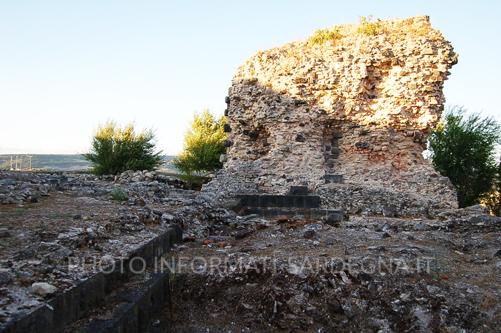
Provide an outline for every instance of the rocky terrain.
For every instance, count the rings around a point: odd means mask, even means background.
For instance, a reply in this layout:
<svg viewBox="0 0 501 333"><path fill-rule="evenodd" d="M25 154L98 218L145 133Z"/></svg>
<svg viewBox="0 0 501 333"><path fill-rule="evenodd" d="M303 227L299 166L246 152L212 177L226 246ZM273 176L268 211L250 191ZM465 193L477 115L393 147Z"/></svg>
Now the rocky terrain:
<svg viewBox="0 0 501 333"><path fill-rule="evenodd" d="M179 188L183 184L158 173L127 173L118 177L101 177L74 174L4 173L0 175L5 202L17 202L0 206L1 230L0 255L1 285L0 322L8 322L9 318L30 311L103 267L92 262L97 258L100 264L126 255L158 234L171 223L183 227L184 241L168 256L178 264L171 278L171 304L154 324L161 331L186 332L227 331L231 332L282 331L332 332L345 331L388 332L413 331L479 332L494 331L500 323L499 293L501 264L500 247L501 234L500 219L487 215L481 206L458 210L445 210L434 219L385 217L372 214L353 215L347 220L329 224L323 219L312 220L300 216L265 218L256 215L238 216L230 209L214 206L207 195ZM121 201L113 200L117 187L126 195Z"/></svg>
<svg viewBox="0 0 501 333"><path fill-rule="evenodd" d="M86 279L117 259L124 257L165 230L174 218L169 212L191 204L195 195L193 191L178 189L184 184L176 179L154 173L125 173L118 177L97 177L86 174L60 173L56 174L0 172L0 221L0 291L2 295L0 305L0 322L7 322L10 316L28 311L40 305L50 296L71 288L79 281Z"/></svg>

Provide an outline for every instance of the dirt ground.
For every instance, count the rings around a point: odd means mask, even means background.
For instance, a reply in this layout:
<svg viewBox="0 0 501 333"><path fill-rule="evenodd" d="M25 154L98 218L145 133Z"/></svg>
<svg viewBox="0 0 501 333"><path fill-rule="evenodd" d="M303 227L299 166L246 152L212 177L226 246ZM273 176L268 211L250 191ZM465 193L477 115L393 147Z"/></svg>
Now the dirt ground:
<svg viewBox="0 0 501 333"><path fill-rule="evenodd" d="M499 278L501 262L496 252L500 244L501 236L499 224L485 222L451 225L447 222L393 219L372 217L353 217L338 227L331 227L317 222L289 222L263 221L262 229L242 240L209 239L198 243L187 243L179 248L176 254L179 261L184 263L174 278L172 319L174 323L173 332L269 332L274 331L297 332L390 332L441 331L450 332L475 331L480 332L495 331L501 322ZM375 264L379 259L382 264L381 270ZM352 265L342 265L342 261L349 261Z"/></svg>

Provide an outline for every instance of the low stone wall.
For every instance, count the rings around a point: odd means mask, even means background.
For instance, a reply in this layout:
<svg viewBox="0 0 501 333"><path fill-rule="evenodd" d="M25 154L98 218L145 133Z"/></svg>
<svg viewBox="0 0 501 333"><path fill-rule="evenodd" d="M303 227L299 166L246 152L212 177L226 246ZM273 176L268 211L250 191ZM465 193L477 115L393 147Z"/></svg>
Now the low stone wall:
<svg viewBox="0 0 501 333"><path fill-rule="evenodd" d="M61 332L71 323L82 318L103 301L107 294L119 286L133 274L131 268L137 270L141 268L134 265L140 261L131 262L131 258L141 257L147 265L151 265L155 259L166 253L174 244L182 241L182 230L176 226L169 229L164 233L153 239L132 253L127 260L117 262L114 266L114 271L106 274L101 272L94 275L70 289L56 296L45 304L28 313L20 316L0 326L0 333L54 333Z"/></svg>

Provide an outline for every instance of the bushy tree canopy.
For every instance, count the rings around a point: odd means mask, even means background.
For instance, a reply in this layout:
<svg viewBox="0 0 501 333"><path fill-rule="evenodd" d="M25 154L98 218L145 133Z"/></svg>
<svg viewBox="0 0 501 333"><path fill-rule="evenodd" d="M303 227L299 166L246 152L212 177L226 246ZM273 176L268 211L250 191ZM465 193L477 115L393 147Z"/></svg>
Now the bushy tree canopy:
<svg viewBox="0 0 501 333"><path fill-rule="evenodd" d="M190 175L208 172L221 168L220 155L225 153L224 141L228 138L224 130L224 125L227 119L223 116L217 120L208 110L204 110L200 115L196 114L191 124L191 127L185 135L184 147L183 151L173 162L174 166L186 175Z"/></svg>
<svg viewBox="0 0 501 333"><path fill-rule="evenodd" d="M137 134L132 123L122 128L118 127L114 122L108 122L99 128L93 138L91 151L83 156L92 163L92 171L97 174L118 174L127 170L151 170L159 166L162 161L160 156L160 152L155 152L155 136L151 130L144 130Z"/></svg>
<svg viewBox="0 0 501 333"><path fill-rule="evenodd" d="M465 115L465 110L461 107L454 107L445 114L444 121L439 124L430 137L429 146L432 153L432 160L435 168L442 174L448 177L457 189L459 205L463 207L478 203L481 196L491 190L496 177L497 165L494 154L496 145L500 139L500 126L491 118L485 118L478 114Z"/></svg>
<svg viewBox="0 0 501 333"><path fill-rule="evenodd" d="M498 165L496 179L493 186L491 191L482 196L480 203L488 207L492 213L498 216L501 216L501 160Z"/></svg>

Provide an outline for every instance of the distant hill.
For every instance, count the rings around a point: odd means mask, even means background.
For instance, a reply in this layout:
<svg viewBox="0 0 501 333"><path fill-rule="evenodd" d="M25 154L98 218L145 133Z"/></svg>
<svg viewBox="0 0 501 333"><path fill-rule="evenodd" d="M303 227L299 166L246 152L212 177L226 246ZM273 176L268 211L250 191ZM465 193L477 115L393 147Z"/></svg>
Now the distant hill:
<svg viewBox="0 0 501 333"><path fill-rule="evenodd" d="M90 163L84 159L82 155L78 154L35 154L31 155L21 154L0 154L0 169L10 169L12 164L12 168L16 168L16 158L17 160L17 169L28 170L30 167L30 155L31 157L31 168L35 170L46 170L69 171L84 171L90 169ZM163 156L164 162L162 168L164 168L168 171L175 171L175 169L171 163L174 156L168 156Z"/></svg>

